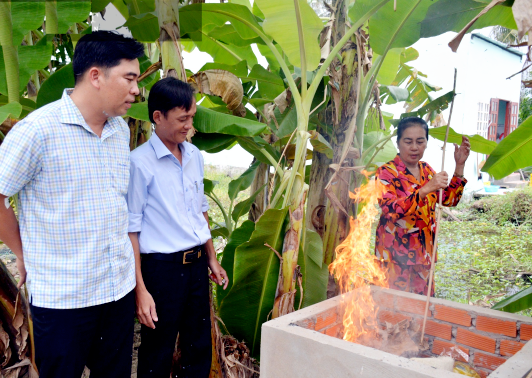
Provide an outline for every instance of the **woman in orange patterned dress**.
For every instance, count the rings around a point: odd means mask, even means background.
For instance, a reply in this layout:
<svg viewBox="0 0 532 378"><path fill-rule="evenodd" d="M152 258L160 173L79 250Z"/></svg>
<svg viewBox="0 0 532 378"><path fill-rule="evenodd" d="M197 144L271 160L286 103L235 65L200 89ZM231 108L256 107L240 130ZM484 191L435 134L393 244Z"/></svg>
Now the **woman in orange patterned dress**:
<svg viewBox="0 0 532 378"><path fill-rule="evenodd" d="M428 124L419 117L410 117L400 121L397 131L397 142L399 153L396 158L380 167L376 175L381 184L385 186L385 191L379 202L382 212L376 233L376 256L386 268L389 288L426 295L428 288L428 282L435 230L435 207L438 200L439 189L443 189L443 205L449 207L457 205L462 195L466 180L463 175L465 163L470 153L470 143L467 137L463 137L461 145L455 145L454 155L456 167L449 185L447 172L436 173L427 163L420 161L427 146L428 136ZM434 297L434 284L430 293Z"/></svg>

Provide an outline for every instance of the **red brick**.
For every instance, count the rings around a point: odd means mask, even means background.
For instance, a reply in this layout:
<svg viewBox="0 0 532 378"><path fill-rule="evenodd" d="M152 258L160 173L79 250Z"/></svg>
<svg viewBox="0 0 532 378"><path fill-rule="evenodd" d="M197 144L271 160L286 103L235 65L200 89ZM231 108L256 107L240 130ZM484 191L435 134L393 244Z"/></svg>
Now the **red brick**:
<svg viewBox="0 0 532 378"><path fill-rule="evenodd" d="M434 318L445 321L465 326L471 326L471 317L467 311L453 308L442 305L435 305L435 311Z"/></svg>
<svg viewBox="0 0 532 378"><path fill-rule="evenodd" d="M336 308L332 308L316 316L316 321L315 330L320 331L328 326L332 325L333 324L337 321L337 315Z"/></svg>
<svg viewBox="0 0 532 378"><path fill-rule="evenodd" d="M523 343L507 340L501 340L500 345L500 354L503 356L511 356L518 352L525 344Z"/></svg>
<svg viewBox="0 0 532 378"><path fill-rule="evenodd" d="M376 291L373 295L373 299L375 303L379 308L383 308L392 309L394 308L394 296L390 294L378 291Z"/></svg>
<svg viewBox="0 0 532 378"><path fill-rule="evenodd" d="M379 310L378 318L381 323L388 322L392 324L396 324L405 319L411 320L412 318L408 316L392 312L391 311L381 310L380 312Z"/></svg>
<svg viewBox="0 0 532 378"><path fill-rule="evenodd" d="M532 339L532 325L530 324L521 324L520 331L520 339L523 340L528 340Z"/></svg>
<svg viewBox="0 0 532 378"><path fill-rule="evenodd" d="M442 355L442 353L450 353L453 358L464 362L468 362L461 354L454 349L450 349L453 347L459 349L463 352L469 357L469 349L461 346L444 341L436 339L435 338L432 347L432 353L436 355Z"/></svg>
<svg viewBox="0 0 532 378"><path fill-rule="evenodd" d="M305 319L299 322L298 323L299 326L307 329L314 330L315 328L315 320L313 319Z"/></svg>
<svg viewBox="0 0 532 378"><path fill-rule="evenodd" d="M474 365L478 367L481 367L493 370L497 369L499 366L506 362L506 359L504 358L499 357L490 355L480 352L475 352L474 361Z"/></svg>
<svg viewBox="0 0 532 378"><path fill-rule="evenodd" d="M426 328L425 330L426 334L442 338L442 339L451 340L452 336L452 326L447 324L444 324L429 320L427 320L426 324ZM421 323L422 325L422 320Z"/></svg>
<svg viewBox="0 0 532 378"><path fill-rule="evenodd" d="M487 378L492 371L490 371L482 369L475 369L475 370L481 377L482 378Z"/></svg>
<svg viewBox="0 0 532 378"><path fill-rule="evenodd" d="M495 354L496 340L486 336L480 335L462 328L458 328L457 332L456 341L461 344L467 345L477 349L478 349Z"/></svg>
<svg viewBox="0 0 532 378"><path fill-rule="evenodd" d="M425 315L425 310L426 302L419 300L413 300L415 299L397 297L396 310L402 311L421 315ZM432 316L431 310L428 310L428 317Z"/></svg>
<svg viewBox="0 0 532 378"><path fill-rule="evenodd" d="M498 319L481 316L478 316L476 320L476 329L487 332L500 334L512 337L517 337L517 329L516 322L509 321L505 321Z"/></svg>
<svg viewBox="0 0 532 378"><path fill-rule="evenodd" d="M333 326L328 328L325 330L325 334L336 338L339 338L340 334L340 331L342 327L342 324L337 324Z"/></svg>

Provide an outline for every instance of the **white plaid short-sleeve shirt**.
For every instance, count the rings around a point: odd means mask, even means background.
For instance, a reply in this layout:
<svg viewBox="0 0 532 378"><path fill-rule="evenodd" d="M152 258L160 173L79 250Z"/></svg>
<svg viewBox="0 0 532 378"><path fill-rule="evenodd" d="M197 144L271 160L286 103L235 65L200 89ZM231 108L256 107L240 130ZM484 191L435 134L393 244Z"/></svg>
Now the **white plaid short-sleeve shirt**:
<svg viewBox="0 0 532 378"><path fill-rule="evenodd" d="M20 203L19 220L27 278L32 304L39 307L62 309L82 308L118 300L131 291L135 285L135 266L133 250L128 235L128 212L126 198L129 180L129 129L121 117L108 118L100 138L89 127L78 109L69 96L72 88L64 91L61 99L36 110L18 123L8 134L0 147L0 193L9 197L19 192Z"/></svg>

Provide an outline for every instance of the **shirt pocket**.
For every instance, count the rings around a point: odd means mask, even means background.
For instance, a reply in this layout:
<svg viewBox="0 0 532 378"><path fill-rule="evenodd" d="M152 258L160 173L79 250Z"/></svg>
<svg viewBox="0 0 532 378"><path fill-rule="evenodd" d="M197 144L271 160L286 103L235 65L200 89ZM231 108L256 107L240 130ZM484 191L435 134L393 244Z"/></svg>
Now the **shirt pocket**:
<svg viewBox="0 0 532 378"><path fill-rule="evenodd" d="M130 169L128 162L116 162L112 165L113 187L121 194L126 195L128 190Z"/></svg>

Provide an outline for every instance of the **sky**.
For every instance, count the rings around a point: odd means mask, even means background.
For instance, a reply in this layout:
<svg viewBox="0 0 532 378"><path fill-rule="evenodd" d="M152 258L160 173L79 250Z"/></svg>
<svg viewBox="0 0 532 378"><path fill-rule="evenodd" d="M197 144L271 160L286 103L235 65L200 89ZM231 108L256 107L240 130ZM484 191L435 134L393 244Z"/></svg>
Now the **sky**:
<svg viewBox="0 0 532 378"><path fill-rule="evenodd" d="M459 55L451 51L447 44L457 33L449 32L439 36L425 39L421 39L412 46L419 52L419 59L409 63L418 70L428 76L426 81L443 89L437 93L444 94L451 90L453 86L454 67L458 65ZM252 163L252 156L237 144L230 150L225 150L219 153L213 154L202 152L205 164L247 167ZM112 30L123 24L125 20L111 4L106 10L105 19L96 14L93 22L93 29L99 29ZM212 62L212 57L196 49L190 53L184 52L183 55L185 67L196 73L206 62ZM394 114L396 119L402 112L402 104L383 105L383 110ZM260 55L256 46L252 46L260 64L267 68L266 59ZM488 36L491 28L485 28L474 31ZM444 111L444 116L448 116Z"/></svg>

